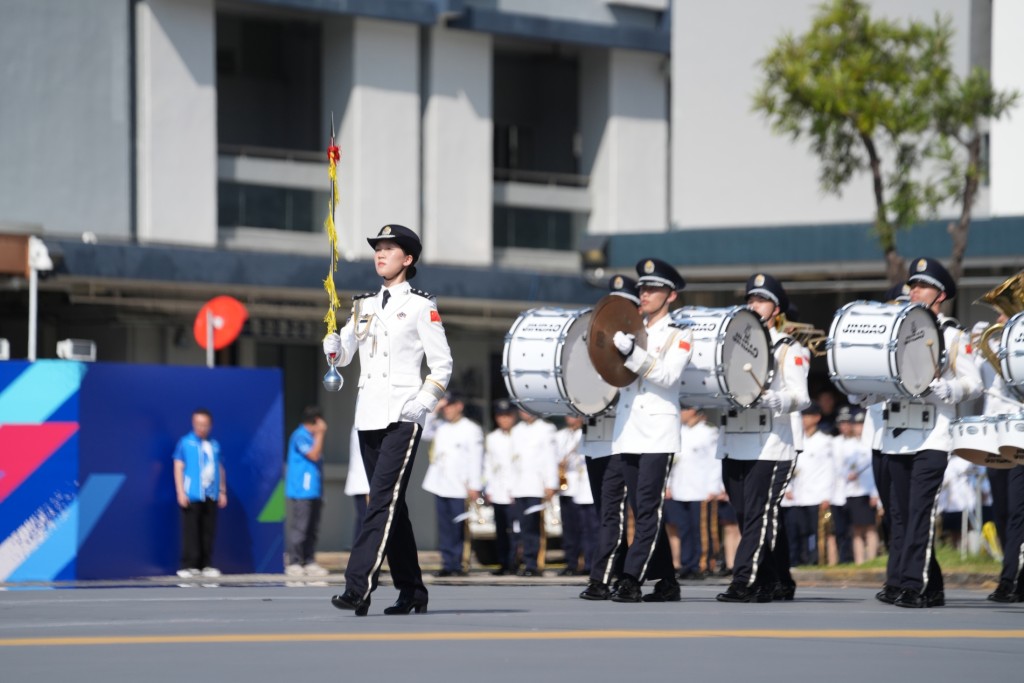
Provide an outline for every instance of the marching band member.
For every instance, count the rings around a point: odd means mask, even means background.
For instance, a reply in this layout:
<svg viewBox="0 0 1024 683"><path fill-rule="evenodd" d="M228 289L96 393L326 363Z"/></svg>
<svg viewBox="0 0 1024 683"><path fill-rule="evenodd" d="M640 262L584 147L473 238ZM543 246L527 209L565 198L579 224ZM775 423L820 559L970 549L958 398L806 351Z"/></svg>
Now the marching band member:
<svg viewBox="0 0 1024 683"><path fill-rule="evenodd" d="M414 277L422 247L419 237L405 226L388 225L367 240L374 251L374 268L383 281L380 290L353 298L353 313L342 329L323 338L324 353L339 366L347 366L359 351L360 367L359 391L355 419L362 458L370 481L370 497L360 534L355 542L345 574L345 592L332 598L333 606L366 616L385 555L399 598L384 614L405 614L426 611L427 595L418 561L416 545L404 498L426 415L431 412L445 392L452 370L452 356L435 302L429 294L412 288L408 281ZM419 372L425 355L431 373L423 381Z"/></svg>
<svg viewBox="0 0 1024 683"><path fill-rule="evenodd" d="M702 410L685 406L680 412L681 426L680 450L673 459L665 502L665 519L674 528L679 562L678 579L704 579L704 572L711 570L718 547L717 496L721 489L721 469L714 458L717 450L718 430L706 422Z"/></svg>
<svg viewBox="0 0 1024 683"><path fill-rule="evenodd" d="M827 543L825 531L825 515L829 512L836 483L834 454L834 437L818 429L821 417L820 407L813 403L801 412L802 431L804 435L803 448L796 462L789 486L784 495L790 502L789 510L784 516L791 520L788 531L791 544L791 564L825 564L825 550Z"/></svg>
<svg viewBox="0 0 1024 683"><path fill-rule="evenodd" d="M769 331L774 350L776 371L770 386L764 392L757 407L724 416L717 457L723 461L723 477L727 494L736 511L741 531L741 538L735 561L732 581L726 591L717 595L718 600L724 602L769 602L776 596L788 600L793 598L795 586L787 566L777 566L772 556L779 527L779 506L792 469L795 452L792 414L810 405L807 384L809 366L800 343L776 329L776 317L788 308L788 297L780 282L768 274L756 274L746 282L746 304L759 315Z"/></svg>
<svg viewBox="0 0 1024 683"><path fill-rule="evenodd" d="M625 367L638 375L637 379L620 390L613 431L612 456L606 478L614 471L625 479L627 497L635 519L634 539L627 550L621 577L611 599L616 602L633 603L642 601L641 587L647 576L659 534L663 532L663 507L666 483L672 456L680 448L680 427L678 405L679 380L692 352L692 333L674 326L668 314L670 305L685 286L684 278L669 264L657 259L643 259L637 265L640 306L648 338L646 348L637 344L634 336L620 330L613 335L613 343L625 360ZM678 584L674 577L659 579L651 599L655 601L679 600Z"/></svg>
<svg viewBox="0 0 1024 683"><path fill-rule="evenodd" d="M952 443L949 429L958 403L978 397L982 389L980 374L973 358L970 337L954 320L941 314L940 304L956 297L956 285L949 273L936 259L920 258L911 262L908 275L911 302L924 304L938 316L948 355L948 362L942 367L938 367L928 395L912 401L894 399L887 402L882 451L887 454L891 485L891 528L890 545L899 555L898 579L900 592L891 602L897 606L910 608L935 607L945 605L943 579L934 551L937 493L942 481ZM878 598L888 603L889 593Z"/></svg>
<svg viewBox="0 0 1024 683"><path fill-rule="evenodd" d="M559 507L562 525L562 548L565 556L566 568L559 574L563 576L573 576L579 573L579 563L583 553L583 541L580 514L574 501L578 488L587 482L581 482L575 465L583 434L583 418L576 415L565 416L566 426L556 433L559 480Z"/></svg>
<svg viewBox="0 0 1024 683"><path fill-rule="evenodd" d="M521 408L519 414L520 422L512 430L512 475L511 494L514 499L514 527L518 525L518 542L521 546L523 567L517 573L518 577L542 577L541 562L541 536L544 532L542 521L542 512L537 509L553 496L558 488L556 429L552 424Z"/></svg>
<svg viewBox="0 0 1024 683"><path fill-rule="evenodd" d="M494 402L492 410L496 427L486 436L484 457L483 478L485 488L484 495L486 502L491 505L494 512L496 550L499 561L499 568L491 572L498 577L515 571L514 549L511 543L512 511L512 456L513 452L512 431L517 422L516 409L508 399L500 399Z"/></svg>
<svg viewBox="0 0 1024 683"><path fill-rule="evenodd" d="M849 420L839 421L841 435L837 438L837 447L842 463L842 476L845 483L847 521L852 548L853 562L858 565L875 558L878 550L877 517L876 509L877 493L871 469L872 465L871 448L863 442L864 409L857 408L850 410Z"/></svg>
<svg viewBox="0 0 1024 683"><path fill-rule="evenodd" d="M430 460L422 485L423 489L435 495L439 546L443 565L434 575L439 577L464 576L467 558L463 558L465 547L465 523L455 520L466 511L467 498L475 501L480 495L482 484L483 435L481 427L464 415L464 399L459 395L449 391L440 403L443 422L437 426L430 449Z"/></svg>

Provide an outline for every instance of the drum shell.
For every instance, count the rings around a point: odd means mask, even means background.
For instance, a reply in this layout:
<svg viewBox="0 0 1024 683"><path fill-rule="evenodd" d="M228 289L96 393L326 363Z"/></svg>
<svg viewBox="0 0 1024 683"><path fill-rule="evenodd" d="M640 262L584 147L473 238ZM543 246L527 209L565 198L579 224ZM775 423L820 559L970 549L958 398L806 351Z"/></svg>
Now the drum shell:
<svg viewBox="0 0 1024 683"><path fill-rule="evenodd" d="M589 417L604 412L617 398L617 389L601 379L590 363L585 341L591 310L530 309L519 316L506 336L501 371L511 400L520 407L542 417L553 415L581 415Z"/></svg>
<svg viewBox="0 0 1024 683"><path fill-rule="evenodd" d="M1000 453L997 430L1001 416L973 416L956 419L950 424L950 433L952 437L952 453L975 464L998 469L1008 469L1013 467L1015 463L1002 457Z"/></svg>
<svg viewBox="0 0 1024 683"><path fill-rule="evenodd" d="M774 377L775 363L770 334L755 313L744 306L722 308L684 307L671 312L674 322L688 328L692 335L691 358L680 379L680 402L690 406L704 408L748 408L755 404ZM742 369L747 363L752 367L748 372Z"/></svg>
<svg viewBox="0 0 1024 683"><path fill-rule="evenodd" d="M1007 388L1020 399L1024 400L1024 311L1011 317L1004 327L998 356L1000 361L1000 371Z"/></svg>
<svg viewBox="0 0 1024 683"><path fill-rule="evenodd" d="M1011 460L1019 464L1024 464L1024 413L1001 415L996 427L997 442L1000 456L1007 460Z"/></svg>
<svg viewBox="0 0 1024 683"><path fill-rule="evenodd" d="M945 364L946 356L944 338L935 315L922 304L892 305L869 301L854 301L836 311L826 343L826 352L831 381L844 393L899 398L919 398L930 393L929 385Z"/></svg>

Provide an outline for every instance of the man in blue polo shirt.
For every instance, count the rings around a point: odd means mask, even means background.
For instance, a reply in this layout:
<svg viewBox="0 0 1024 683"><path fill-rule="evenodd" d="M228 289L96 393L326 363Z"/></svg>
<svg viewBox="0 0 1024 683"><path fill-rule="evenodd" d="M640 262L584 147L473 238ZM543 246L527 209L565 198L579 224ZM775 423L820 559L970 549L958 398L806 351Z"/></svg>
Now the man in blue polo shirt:
<svg viewBox="0 0 1024 683"><path fill-rule="evenodd" d="M199 407L192 414L192 431L179 440L173 455L176 498L181 511L182 527L182 548L178 576L185 578L197 576L213 577L220 576L220 572L212 566L212 551L216 527L218 509L227 506L227 491L225 471L221 459L219 442L209 438L212 427L212 417L210 411Z"/></svg>
<svg viewBox="0 0 1024 683"><path fill-rule="evenodd" d="M322 508L322 477L323 443L327 426L318 407L308 407L303 411L302 424L291 434L288 445L286 478L287 518L285 539L286 547L286 574L290 576L325 576L329 572L315 562L314 557Z"/></svg>

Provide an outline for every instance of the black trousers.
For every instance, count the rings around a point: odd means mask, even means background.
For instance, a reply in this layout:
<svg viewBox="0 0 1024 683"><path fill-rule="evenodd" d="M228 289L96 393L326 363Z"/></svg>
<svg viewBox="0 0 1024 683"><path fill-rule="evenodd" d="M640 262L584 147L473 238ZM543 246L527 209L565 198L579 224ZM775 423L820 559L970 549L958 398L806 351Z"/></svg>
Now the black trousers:
<svg viewBox="0 0 1024 683"><path fill-rule="evenodd" d="M181 508L182 536L182 543L180 559L180 569L201 569L212 565L212 553L218 513L217 501L213 499L207 499L201 502L190 502L187 508Z"/></svg>
<svg viewBox="0 0 1024 683"><path fill-rule="evenodd" d="M358 494L353 496L354 512L354 516L352 542L353 546L360 533L368 502L368 494Z"/></svg>
<svg viewBox="0 0 1024 683"><path fill-rule="evenodd" d="M543 499L539 497L524 497L516 499L513 505L515 519L519 528L517 544L521 544L522 550L522 562L525 568L536 572L539 567L539 558L541 547L541 535L543 531L541 523L543 512L533 512L526 515L526 510L541 504Z"/></svg>
<svg viewBox="0 0 1024 683"><path fill-rule="evenodd" d="M405 498L414 459L422 431L418 424L409 422L396 422L381 430L360 430L358 434L361 454L370 484L369 500L360 533L353 548L345 574L347 587L366 599L376 587L380 570L386 556L395 587L403 594L411 596L427 594L418 560L416 544Z"/></svg>
<svg viewBox="0 0 1024 683"><path fill-rule="evenodd" d="M285 536L287 563L292 564L305 565L314 562L322 509L322 499L297 499L287 498L286 503L286 531Z"/></svg>
<svg viewBox="0 0 1024 683"><path fill-rule="evenodd" d="M512 505L491 503L494 512L496 552L502 569L515 570L514 548L511 543Z"/></svg>
<svg viewBox="0 0 1024 683"><path fill-rule="evenodd" d="M570 495L561 495L559 500L562 526L562 548L564 552L567 568L578 571L580 558L583 554L583 548L578 507Z"/></svg>
<svg viewBox="0 0 1024 683"><path fill-rule="evenodd" d="M452 498L436 496L436 507L439 551L441 555L443 570L460 573L463 569L464 557L465 522L458 522L452 521L466 511L466 500L462 498Z"/></svg>
<svg viewBox="0 0 1024 683"><path fill-rule="evenodd" d="M935 556L934 547L939 491L948 460L948 453L937 450L926 450L912 454L887 456L891 481L891 531L892 545L899 551L898 584L890 584L902 589L920 592L936 592L944 589L943 577Z"/></svg>
<svg viewBox="0 0 1024 683"><path fill-rule="evenodd" d="M789 540L790 548L790 565L814 565L819 564L819 550L826 539L819 537L822 513L820 505L798 506L780 509Z"/></svg>
<svg viewBox="0 0 1024 683"><path fill-rule="evenodd" d="M989 480L992 499L992 520L995 525L1000 544L1005 548L1008 540L1007 527L1010 514L1010 509L1008 497L1009 475L1014 470L986 468L986 475Z"/></svg>
<svg viewBox="0 0 1024 683"><path fill-rule="evenodd" d="M584 560L583 572L590 574L597 548L599 529L599 522L596 504L577 504L581 533L581 543Z"/></svg>
<svg viewBox="0 0 1024 683"><path fill-rule="evenodd" d="M792 472L792 463L788 461L740 460L725 458L723 462L723 479L726 491L735 510L741 534L733 569L733 582L750 587L757 585L772 586L776 583L792 585L788 554L788 543L776 543L785 532L779 518L781 499Z"/></svg>
<svg viewBox="0 0 1024 683"><path fill-rule="evenodd" d="M892 480L889 470L889 455L885 454L878 450L872 450L872 466L873 474L880 501L884 511L882 522L882 532L889 553L887 563L885 585L896 588L900 585L898 575L900 560L899 549L892 541Z"/></svg>
<svg viewBox="0 0 1024 683"><path fill-rule="evenodd" d="M1022 565L1024 565L1024 468L1019 466L1009 470L1001 470L1008 473L1007 482L1007 512L1006 541L1003 546L1004 556L1000 580L1012 583L1012 590L1018 593L1024 593L1024 588L1020 580Z"/></svg>

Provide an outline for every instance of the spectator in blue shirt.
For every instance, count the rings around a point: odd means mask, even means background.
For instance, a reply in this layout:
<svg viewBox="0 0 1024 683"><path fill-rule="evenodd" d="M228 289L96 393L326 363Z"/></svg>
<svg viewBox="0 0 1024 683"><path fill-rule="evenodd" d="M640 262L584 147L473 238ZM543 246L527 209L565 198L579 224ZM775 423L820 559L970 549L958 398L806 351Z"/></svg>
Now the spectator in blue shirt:
<svg viewBox="0 0 1024 683"><path fill-rule="evenodd" d="M286 574L290 576L326 576L328 571L316 563L314 557L322 508L322 473L323 443L327 425L318 407L307 407L303 413L302 423L289 437L286 470L286 494L287 516L285 540L286 546Z"/></svg>
<svg viewBox="0 0 1024 683"><path fill-rule="evenodd" d="M192 431L178 441L173 457L174 463L174 478L177 502L181 510L182 528L182 546L178 576L185 578L197 576L216 577L222 573L212 566L212 554L218 509L227 506L227 490L225 473L218 441L209 438L212 427L212 415L207 409L199 408L192 413Z"/></svg>

